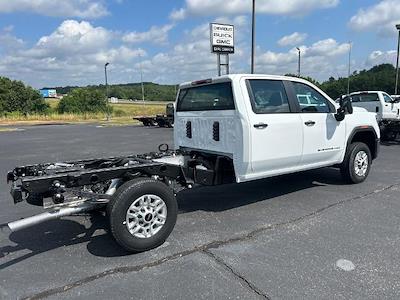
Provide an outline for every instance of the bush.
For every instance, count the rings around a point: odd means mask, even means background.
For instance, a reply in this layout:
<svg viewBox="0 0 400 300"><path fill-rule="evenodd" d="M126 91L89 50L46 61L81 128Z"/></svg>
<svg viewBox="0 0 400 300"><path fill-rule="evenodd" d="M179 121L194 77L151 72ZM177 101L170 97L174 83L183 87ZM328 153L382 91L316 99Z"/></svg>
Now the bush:
<svg viewBox="0 0 400 300"><path fill-rule="evenodd" d="M83 88L73 90L59 102L57 109L58 113L75 113L79 114L86 113L94 113L103 112L109 114L112 112L112 107L107 103L105 95L101 92L96 90L91 90Z"/></svg>
<svg viewBox="0 0 400 300"><path fill-rule="evenodd" d="M22 114L27 115L31 113L38 113L43 114L47 112L49 108L49 106L44 100L41 96L38 91L34 90L32 87L26 86L20 81L14 81L9 79L5 77L0 77L0 113L4 115L13 112L17 112Z"/></svg>

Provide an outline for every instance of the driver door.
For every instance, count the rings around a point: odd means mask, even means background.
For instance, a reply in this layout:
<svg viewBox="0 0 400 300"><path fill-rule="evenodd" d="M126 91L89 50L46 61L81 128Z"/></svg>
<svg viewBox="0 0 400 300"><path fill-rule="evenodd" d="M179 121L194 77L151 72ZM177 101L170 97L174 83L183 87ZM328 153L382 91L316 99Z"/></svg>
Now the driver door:
<svg viewBox="0 0 400 300"><path fill-rule="evenodd" d="M301 161L302 166L319 166L327 165L340 161L342 154L345 149L345 144L344 140L345 134L345 122L338 122L335 117L336 110L333 104L325 97L314 88L304 83L298 82L292 82L292 84L295 100L298 104L301 118L304 138L303 139L303 155ZM309 101L304 101L305 96Z"/></svg>

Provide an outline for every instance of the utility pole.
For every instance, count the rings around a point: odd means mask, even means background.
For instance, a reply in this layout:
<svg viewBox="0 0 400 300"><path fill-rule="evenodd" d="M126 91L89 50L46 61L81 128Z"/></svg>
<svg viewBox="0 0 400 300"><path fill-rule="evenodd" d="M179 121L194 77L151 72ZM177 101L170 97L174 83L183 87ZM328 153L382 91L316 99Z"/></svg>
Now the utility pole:
<svg viewBox="0 0 400 300"><path fill-rule="evenodd" d="M397 26L396 24L396 29L399 31L398 40L397 54L396 67L396 76L395 91L395 95L398 95L398 91L399 75L399 65L400 47L400 24L398 24Z"/></svg>
<svg viewBox="0 0 400 300"><path fill-rule="evenodd" d="M349 52L348 69L348 74L347 91L347 95L351 94L350 93L350 85L351 69L351 58L352 46L352 42L349 42Z"/></svg>
<svg viewBox="0 0 400 300"><path fill-rule="evenodd" d="M301 49L298 47L295 48L298 50L298 76L300 79L301 73Z"/></svg>
<svg viewBox="0 0 400 300"><path fill-rule="evenodd" d="M255 65L254 67L255 61L255 0L253 0L252 3L252 40L251 57L251 74L254 74L255 70Z"/></svg>

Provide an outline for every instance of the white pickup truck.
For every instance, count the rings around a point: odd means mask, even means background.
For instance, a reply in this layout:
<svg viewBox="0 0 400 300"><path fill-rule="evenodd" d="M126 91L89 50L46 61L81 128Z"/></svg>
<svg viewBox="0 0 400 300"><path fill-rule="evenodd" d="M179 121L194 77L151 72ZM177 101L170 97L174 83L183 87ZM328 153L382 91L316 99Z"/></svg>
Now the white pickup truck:
<svg viewBox="0 0 400 300"><path fill-rule="evenodd" d="M127 250L135 252L147 250L161 245L173 230L177 216L177 204L174 196L181 190L202 185L214 185L238 183L285 174L329 166L339 167L346 182L359 183L365 180L369 174L372 162L378 155L380 132L374 113L367 112L363 109L353 109L348 98L342 98L339 105L317 87L302 79L289 77L238 74L180 84L175 111L174 141L176 150L170 152L165 145L161 145L159 153L58 163L41 164L18 167L8 173L7 178L12 184L11 192L16 203L25 200L31 204L42 205L51 211L39 215L8 223L6 227L14 231L54 218L96 209L106 206L112 233L118 243Z"/></svg>
<svg viewBox="0 0 400 300"><path fill-rule="evenodd" d="M400 131L400 105L399 100L393 98L386 93L382 91L363 91L361 92L354 92L349 95L353 106L356 107L360 107L366 109L367 111L375 113L379 125L381 130L382 135L382 139L389 140L394 140Z"/></svg>

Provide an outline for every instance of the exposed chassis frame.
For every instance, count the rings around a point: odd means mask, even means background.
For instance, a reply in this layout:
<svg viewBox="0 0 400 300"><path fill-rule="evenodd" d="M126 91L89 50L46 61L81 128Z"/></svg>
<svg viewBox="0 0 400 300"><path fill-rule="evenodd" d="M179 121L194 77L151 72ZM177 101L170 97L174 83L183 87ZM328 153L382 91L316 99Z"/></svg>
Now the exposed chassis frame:
<svg viewBox="0 0 400 300"><path fill-rule="evenodd" d="M62 164L74 166L71 168L61 168L52 174L41 175L50 164L38 164L18 167L7 173L7 182L12 182L11 189L11 194L15 204L25 200L31 195L38 195L45 198L52 197L58 194L63 194L67 189L100 183L115 179L121 179L125 181L141 176L155 176L163 179L168 184L173 185L173 190L176 185L180 185L181 189L196 183L204 185L212 185L217 184L214 170L197 169L191 166L184 167L179 165L172 164L155 161L154 159L177 156L183 154L176 152L167 151L165 152L153 153L135 156L115 157L63 162ZM123 160L122 159L128 160L135 163L130 165L118 166L112 166L104 168L90 168L90 166L98 164L105 161ZM83 192L80 194L86 198L101 199L105 200L111 197L105 194Z"/></svg>

